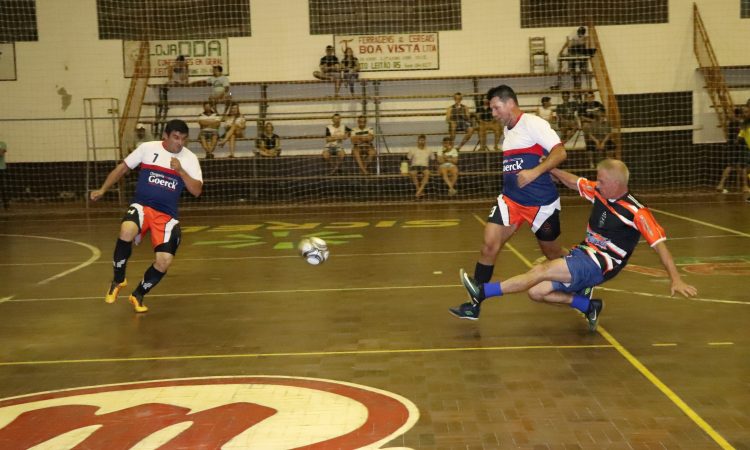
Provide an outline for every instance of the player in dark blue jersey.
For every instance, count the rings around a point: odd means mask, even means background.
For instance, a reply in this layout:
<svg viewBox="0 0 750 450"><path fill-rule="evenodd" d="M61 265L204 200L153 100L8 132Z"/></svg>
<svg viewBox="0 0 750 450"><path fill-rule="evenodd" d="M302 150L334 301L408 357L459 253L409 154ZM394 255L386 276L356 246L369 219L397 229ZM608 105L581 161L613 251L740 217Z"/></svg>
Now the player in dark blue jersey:
<svg viewBox="0 0 750 450"><path fill-rule="evenodd" d="M201 169L197 157L183 145L188 138L189 128L183 120L171 120L166 125L162 141L145 142L138 147L108 175L100 189L91 192L90 197L93 202L99 200L107 190L133 169L140 166L140 170L134 198L122 222L113 257L114 276L105 298L106 303L114 303L120 290L127 285L125 274L127 261L131 254L133 241L138 244L146 232L150 231L152 246L155 252L155 262L146 271L142 280L128 299L137 313L146 312L148 308L143 301L144 297L162 278L171 264L180 242L181 235L178 217L178 204L181 192L185 189L196 197L201 194L203 182Z"/></svg>
<svg viewBox="0 0 750 450"><path fill-rule="evenodd" d="M474 272L474 278L481 283L488 282L492 277L497 256L504 245L524 224L528 224L535 236L542 253L550 260L566 254L556 239L560 234L559 212L560 204L558 192L548 172L566 160L566 151L558 136L546 120L531 114L526 114L519 108L516 94L510 86L502 85L489 90L487 97L494 118L504 124L504 142L502 147L503 167L503 191L492 207L484 231L484 240ZM479 307L474 311L479 315Z"/></svg>

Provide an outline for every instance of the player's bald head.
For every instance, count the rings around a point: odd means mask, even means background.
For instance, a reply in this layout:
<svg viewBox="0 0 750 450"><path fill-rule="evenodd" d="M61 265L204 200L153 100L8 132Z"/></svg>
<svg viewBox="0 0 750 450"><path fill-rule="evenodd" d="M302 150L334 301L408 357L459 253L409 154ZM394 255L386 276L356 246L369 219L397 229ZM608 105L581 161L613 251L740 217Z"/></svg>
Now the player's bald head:
<svg viewBox="0 0 750 450"><path fill-rule="evenodd" d="M619 181L623 186L627 186L629 179L629 170L625 163L619 160L615 159L608 158L599 162L596 169L606 171Z"/></svg>

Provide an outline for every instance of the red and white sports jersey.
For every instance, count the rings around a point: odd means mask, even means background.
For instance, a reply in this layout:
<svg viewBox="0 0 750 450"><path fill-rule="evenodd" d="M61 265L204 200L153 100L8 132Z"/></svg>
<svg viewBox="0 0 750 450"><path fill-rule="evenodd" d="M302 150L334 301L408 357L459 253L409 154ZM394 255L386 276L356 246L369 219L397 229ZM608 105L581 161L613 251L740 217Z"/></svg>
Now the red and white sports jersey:
<svg viewBox="0 0 750 450"><path fill-rule="evenodd" d="M140 170L133 202L147 206L176 218L178 217L178 203L185 184L179 173L171 169L170 162L173 157L178 159L182 167L190 177L202 182L202 173L198 159L190 150L185 147L178 153L171 153L163 147L162 141L150 141L142 144L126 157L124 162L131 170L140 165Z"/></svg>
<svg viewBox="0 0 750 450"><path fill-rule="evenodd" d="M522 188L518 188L517 175L519 171L531 169L539 165L541 157L547 155L554 146L561 143L559 136L552 129L549 123L540 117L530 114L522 114L512 128L504 127L503 156L503 195L524 206L540 206L550 204L557 200L559 196L557 189L549 173L545 172L531 183Z"/></svg>
<svg viewBox="0 0 750 450"><path fill-rule="evenodd" d="M593 203L592 211L589 219L586 238L579 246L595 260L602 270L605 280L612 278L626 265L636 246L641 236L652 246L666 240L665 232L648 209L629 193L618 199L605 199L596 189L596 182L579 177L578 184L578 189L581 196Z"/></svg>

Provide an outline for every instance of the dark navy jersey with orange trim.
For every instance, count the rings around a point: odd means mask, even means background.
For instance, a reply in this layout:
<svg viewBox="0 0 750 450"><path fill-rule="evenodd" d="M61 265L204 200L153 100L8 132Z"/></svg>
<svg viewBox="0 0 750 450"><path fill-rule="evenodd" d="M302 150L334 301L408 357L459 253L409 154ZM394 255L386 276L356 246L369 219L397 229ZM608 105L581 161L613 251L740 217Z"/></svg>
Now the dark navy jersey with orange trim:
<svg viewBox="0 0 750 450"><path fill-rule="evenodd" d="M133 202L147 206L176 218L178 217L178 203L181 193L185 187L185 183L179 173L171 169L171 158L177 158L185 171L192 178L202 182L202 174L198 158L184 146L179 153L171 153L164 149L162 141L150 141L142 144L126 157L124 162L131 170L140 165L140 171Z"/></svg>
<svg viewBox="0 0 750 450"><path fill-rule="evenodd" d="M618 199L605 199L596 188L596 182L579 177L577 184L580 195L594 204L588 223L586 239L579 245L601 268L605 280L611 279L625 266L642 236L652 247L666 239L665 232L648 209L629 193Z"/></svg>
<svg viewBox="0 0 750 450"><path fill-rule="evenodd" d="M548 155L552 148L561 143L559 136L552 129L549 122L537 116L529 114L522 114L512 128L504 127L503 158L503 195L524 206L539 206L551 204L559 198L558 191L548 172L544 173L532 182L522 188L518 186L517 175L519 171L531 169L538 166L542 157Z"/></svg>

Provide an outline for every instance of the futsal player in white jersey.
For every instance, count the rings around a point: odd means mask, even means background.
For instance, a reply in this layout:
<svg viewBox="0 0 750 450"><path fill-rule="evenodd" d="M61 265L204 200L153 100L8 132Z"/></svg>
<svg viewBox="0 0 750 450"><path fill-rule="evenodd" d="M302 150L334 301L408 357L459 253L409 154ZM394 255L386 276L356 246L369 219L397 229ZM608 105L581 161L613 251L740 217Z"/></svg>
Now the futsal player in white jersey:
<svg viewBox="0 0 750 450"><path fill-rule="evenodd" d="M522 225L528 224L535 235L542 253L550 260L564 256L565 252L557 241L561 231L559 219L560 201L557 189L549 173L566 159L566 151L557 134L546 120L532 114L526 114L519 108L517 97L512 88L506 85L501 85L489 90L487 95L494 118L504 124L504 142L502 147L503 167L503 191L491 209L484 231L484 241L473 277L479 283L487 283L492 277L497 256L504 245ZM478 319L480 311L479 301L473 298L468 307L449 309L456 317L474 320Z"/></svg>
<svg viewBox="0 0 750 450"><path fill-rule="evenodd" d="M140 167L134 199L122 220L118 239L115 246L113 261L114 276L105 298L106 303L114 303L120 291L126 284L126 265L132 251L132 242L138 244L146 232L150 231L151 243L155 253L155 261L145 272L142 280L128 298L137 313L147 312L148 308L144 303L144 297L165 275L180 244L181 235L178 217L178 205L181 193L185 189L196 197L201 194L203 182L200 164L194 153L184 146L190 130L184 121L176 119L168 122L164 130L162 141L152 141L141 144L120 163L106 178L100 189L91 192L90 197L93 202L99 200L107 190L133 169Z"/></svg>

